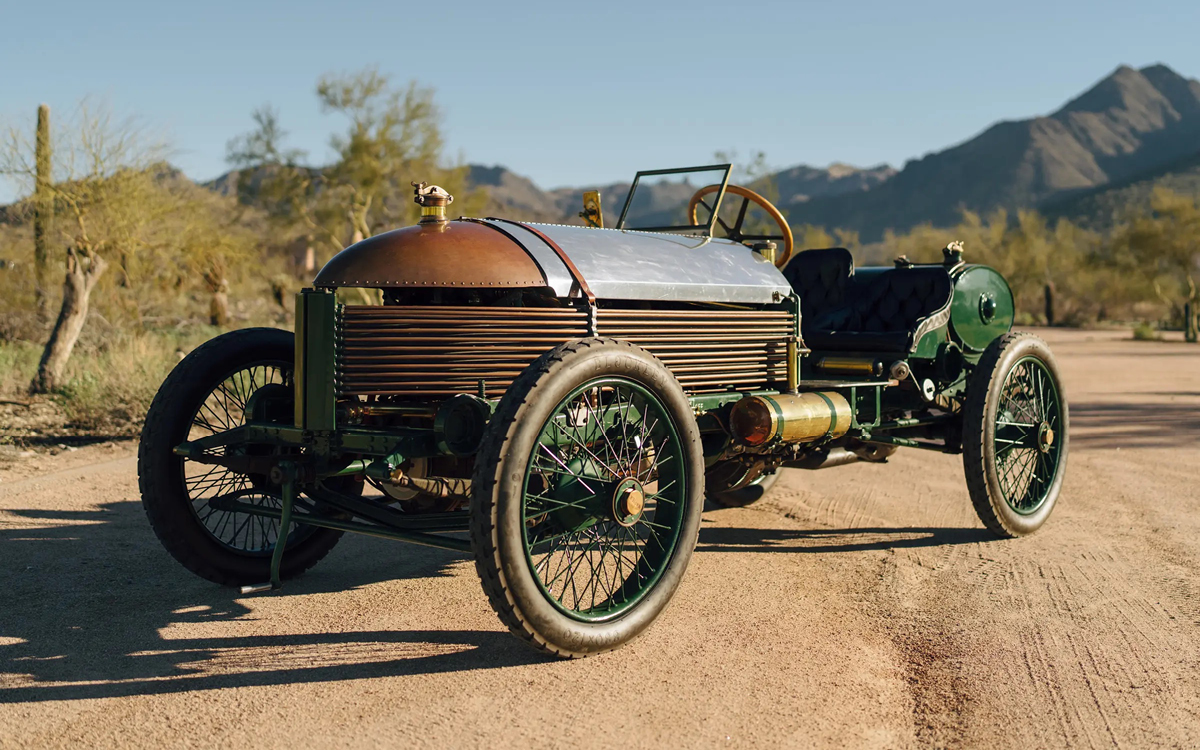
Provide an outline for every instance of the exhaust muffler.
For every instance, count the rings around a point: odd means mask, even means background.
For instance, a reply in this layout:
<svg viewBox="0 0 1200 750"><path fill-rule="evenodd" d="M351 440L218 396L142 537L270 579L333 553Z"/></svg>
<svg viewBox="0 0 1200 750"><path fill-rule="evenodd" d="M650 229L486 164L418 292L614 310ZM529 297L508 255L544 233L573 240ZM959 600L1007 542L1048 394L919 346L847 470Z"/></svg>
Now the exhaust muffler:
<svg viewBox="0 0 1200 750"><path fill-rule="evenodd" d="M730 413L730 431L737 442L750 447L758 447L776 440L783 443L803 443L825 438L836 438L845 435L851 426L852 412L849 402L842 394L830 391L748 396L735 403Z"/></svg>

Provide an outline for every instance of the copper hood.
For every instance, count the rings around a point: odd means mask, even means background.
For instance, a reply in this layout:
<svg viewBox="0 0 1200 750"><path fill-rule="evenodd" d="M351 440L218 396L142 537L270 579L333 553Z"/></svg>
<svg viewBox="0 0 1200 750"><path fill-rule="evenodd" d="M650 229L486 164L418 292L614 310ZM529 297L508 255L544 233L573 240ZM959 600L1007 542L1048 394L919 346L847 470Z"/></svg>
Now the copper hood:
<svg viewBox="0 0 1200 750"><path fill-rule="evenodd" d="M313 285L326 288L339 287L460 287L488 288L545 287L547 282L543 272L521 245L512 240L507 233L491 225L477 222L459 220L438 224L422 224L379 234L350 246L331 259L317 274Z"/></svg>

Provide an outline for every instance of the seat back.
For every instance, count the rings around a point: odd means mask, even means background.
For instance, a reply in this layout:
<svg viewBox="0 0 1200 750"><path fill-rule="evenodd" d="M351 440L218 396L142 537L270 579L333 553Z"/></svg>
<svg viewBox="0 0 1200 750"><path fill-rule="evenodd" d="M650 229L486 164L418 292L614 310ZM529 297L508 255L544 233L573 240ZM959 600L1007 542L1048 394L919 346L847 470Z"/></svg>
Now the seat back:
<svg viewBox="0 0 1200 750"><path fill-rule="evenodd" d="M952 293L952 284L945 268L927 266L864 270L859 276L851 293L854 312L849 325L854 331L872 332L915 331L923 321L949 304Z"/></svg>
<svg viewBox="0 0 1200 750"><path fill-rule="evenodd" d="M839 328L850 313L846 292L854 272L853 258L849 250L842 248L807 249L795 255L781 271L800 298L802 329L807 336L807 331Z"/></svg>

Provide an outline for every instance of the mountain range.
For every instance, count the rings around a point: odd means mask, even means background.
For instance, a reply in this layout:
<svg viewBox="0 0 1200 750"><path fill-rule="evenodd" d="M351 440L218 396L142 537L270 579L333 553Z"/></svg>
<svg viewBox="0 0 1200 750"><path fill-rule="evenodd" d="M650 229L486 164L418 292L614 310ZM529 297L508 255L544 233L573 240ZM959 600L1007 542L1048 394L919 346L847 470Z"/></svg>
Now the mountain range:
<svg viewBox="0 0 1200 750"><path fill-rule="evenodd" d="M573 221L582 207L582 197L585 190L600 190L603 209L610 224L615 222L627 196L629 183L623 182L591 187L565 188L543 191L531 180L500 166L473 165L469 165L468 180L471 186L486 189L489 200L486 210L493 214L533 221ZM835 196L865 191L884 182L896 174L896 170L886 165L865 169L835 163L824 169L800 165L769 175L780 209L786 209L816 197ZM639 186L639 197L643 190L670 190L670 186ZM650 203L672 203L676 201L650 199Z"/></svg>
<svg viewBox="0 0 1200 750"><path fill-rule="evenodd" d="M1163 64L1136 69L1124 65L1050 115L997 123L967 141L910 161L900 171L885 165L862 169L839 163L822 168L801 165L779 171L767 177L791 223L857 230L865 242L879 240L887 229L903 231L919 224L950 225L958 222L964 209L984 213L995 209L1044 208L1049 215L1075 217L1100 228L1111 221L1111 207L1146 192L1159 183L1190 191L1200 189L1200 81L1182 76ZM488 212L528 220L575 221L585 187L543 191L530 180L500 166L470 165L469 182L489 192ZM590 188L600 190L606 215L615 219L629 186L620 183Z"/></svg>

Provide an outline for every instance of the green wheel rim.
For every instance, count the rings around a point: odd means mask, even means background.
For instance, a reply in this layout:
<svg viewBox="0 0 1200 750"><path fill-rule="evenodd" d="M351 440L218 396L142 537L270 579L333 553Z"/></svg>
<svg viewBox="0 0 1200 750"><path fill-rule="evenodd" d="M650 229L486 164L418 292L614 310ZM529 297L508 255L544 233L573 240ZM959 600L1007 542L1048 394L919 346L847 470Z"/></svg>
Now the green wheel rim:
<svg viewBox="0 0 1200 750"><path fill-rule="evenodd" d="M668 566L680 538L688 489L683 448L677 426L662 401L647 388L630 379L610 377L591 380L575 389L556 406L541 432L528 461L523 488L523 537L528 565L544 595L555 607L573 619L594 623L614 619L633 608L652 590Z"/></svg>
<svg viewBox="0 0 1200 750"><path fill-rule="evenodd" d="M1019 359L1007 373L998 401L994 448L997 477L1005 501L1012 510L1021 515L1030 515L1037 512L1050 496L1060 469L1063 424L1061 396L1054 377L1041 358L1030 356Z"/></svg>

